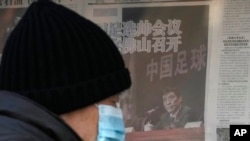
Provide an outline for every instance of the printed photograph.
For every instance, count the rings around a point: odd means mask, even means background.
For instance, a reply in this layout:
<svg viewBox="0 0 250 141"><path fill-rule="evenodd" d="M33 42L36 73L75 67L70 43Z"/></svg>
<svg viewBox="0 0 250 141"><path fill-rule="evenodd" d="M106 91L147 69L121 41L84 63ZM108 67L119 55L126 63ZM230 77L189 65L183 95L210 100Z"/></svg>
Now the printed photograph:
<svg viewBox="0 0 250 141"><path fill-rule="evenodd" d="M109 30L109 34L118 46L124 57L126 64L130 70L133 84L131 88L127 93L121 103L127 128L131 128L135 131L163 130L168 129L179 128L198 127L203 127L204 119L205 93L206 71L207 67L208 39L208 20L209 7L205 5L203 6L184 6L162 7L151 7L123 8L122 13L122 23L111 23Z"/></svg>

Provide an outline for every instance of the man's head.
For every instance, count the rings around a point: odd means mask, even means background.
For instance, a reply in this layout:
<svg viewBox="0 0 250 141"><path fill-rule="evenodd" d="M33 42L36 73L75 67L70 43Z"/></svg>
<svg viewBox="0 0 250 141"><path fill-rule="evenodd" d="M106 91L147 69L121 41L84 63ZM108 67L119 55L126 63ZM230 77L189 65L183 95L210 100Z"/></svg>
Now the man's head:
<svg viewBox="0 0 250 141"><path fill-rule="evenodd" d="M0 72L0 89L12 91L19 93L39 103L58 115L78 109L92 104L119 93L128 88L131 84L128 70L126 69L122 58L116 46L103 30L96 25L72 11L60 5L54 3L48 0L41 0L33 3L28 9L14 30L9 37L8 41L6 42L2 57Z"/></svg>
<svg viewBox="0 0 250 141"><path fill-rule="evenodd" d="M181 106L182 102L182 97L180 93L177 89L173 88L168 88L166 89L165 89L162 96L163 100L163 103L164 107L168 113L174 114L178 109Z"/></svg>

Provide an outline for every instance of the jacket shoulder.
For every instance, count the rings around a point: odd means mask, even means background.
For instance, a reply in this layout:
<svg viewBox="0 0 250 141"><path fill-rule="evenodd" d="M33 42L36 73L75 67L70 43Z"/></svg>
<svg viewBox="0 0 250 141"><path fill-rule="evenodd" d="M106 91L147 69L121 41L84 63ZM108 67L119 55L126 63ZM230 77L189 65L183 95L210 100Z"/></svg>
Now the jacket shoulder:
<svg viewBox="0 0 250 141"><path fill-rule="evenodd" d="M23 121L21 121L17 119L6 116L0 115L0 141L46 141L53 141L50 137L43 132L29 124Z"/></svg>

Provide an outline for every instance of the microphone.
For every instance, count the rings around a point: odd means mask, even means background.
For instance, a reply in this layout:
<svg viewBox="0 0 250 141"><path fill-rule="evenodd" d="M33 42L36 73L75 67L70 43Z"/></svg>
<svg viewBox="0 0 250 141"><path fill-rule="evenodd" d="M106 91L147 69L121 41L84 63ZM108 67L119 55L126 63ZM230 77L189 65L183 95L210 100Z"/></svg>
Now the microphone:
<svg viewBox="0 0 250 141"><path fill-rule="evenodd" d="M141 127L142 125L141 130L144 131L144 127L147 122L150 122L152 114L153 113L158 110L160 106L157 106L153 108L147 111L146 110L145 116L142 121Z"/></svg>
<svg viewBox="0 0 250 141"><path fill-rule="evenodd" d="M135 131L144 131L144 126L147 121L151 119L150 118L155 111L159 110L160 106L157 106L145 112L142 112L133 116L126 124L127 127L134 127Z"/></svg>

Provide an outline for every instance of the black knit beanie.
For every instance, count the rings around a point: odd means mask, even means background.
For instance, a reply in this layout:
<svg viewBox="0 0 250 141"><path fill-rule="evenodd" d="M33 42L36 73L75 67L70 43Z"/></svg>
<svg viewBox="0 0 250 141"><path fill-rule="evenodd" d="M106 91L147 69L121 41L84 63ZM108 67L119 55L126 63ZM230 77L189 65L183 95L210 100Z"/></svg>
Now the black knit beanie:
<svg viewBox="0 0 250 141"><path fill-rule="evenodd" d="M0 89L16 92L37 102L56 114L63 114L74 110L79 109L114 95L130 87L131 82L128 70L126 69L121 55L115 45L103 30L93 23L61 5L56 4L48 0L40 0L31 4L19 23L13 31L6 42L2 57L0 71Z"/></svg>

